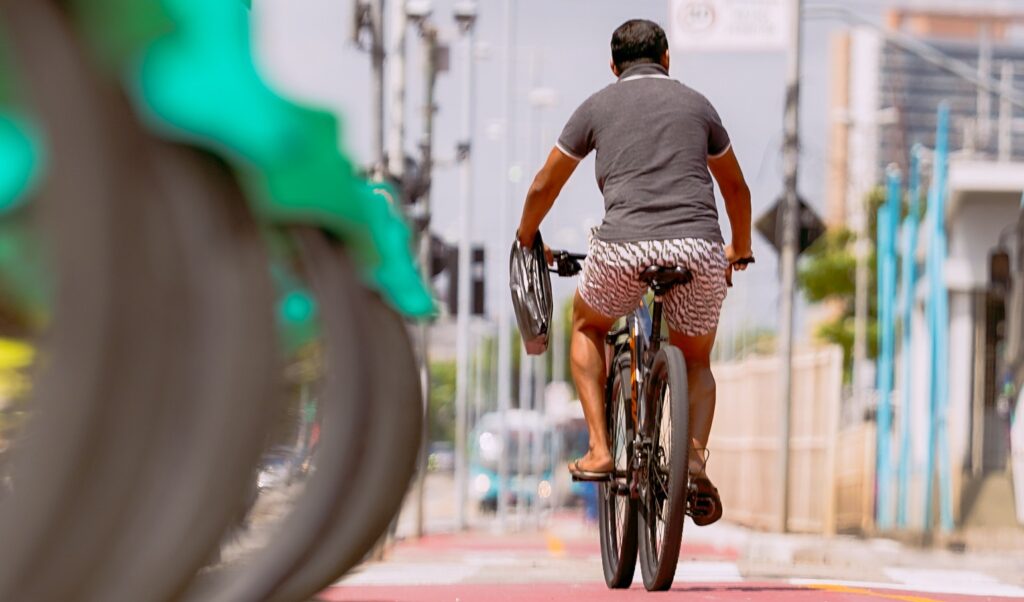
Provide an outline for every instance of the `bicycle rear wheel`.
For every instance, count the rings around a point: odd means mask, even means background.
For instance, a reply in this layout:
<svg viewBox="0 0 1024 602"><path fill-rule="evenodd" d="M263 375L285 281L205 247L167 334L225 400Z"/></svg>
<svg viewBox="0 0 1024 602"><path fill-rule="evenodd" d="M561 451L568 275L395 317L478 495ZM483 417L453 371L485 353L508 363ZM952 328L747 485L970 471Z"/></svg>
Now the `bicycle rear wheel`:
<svg viewBox="0 0 1024 602"><path fill-rule="evenodd" d="M650 591L663 591L670 588L674 579L681 543L688 486L689 427L688 420L689 403L685 359L677 348L666 345L656 355L647 384L647 416L643 426L645 437L650 439L652 445L647 468L647 481L641 492L640 527L640 560L645 588Z"/></svg>
<svg viewBox="0 0 1024 602"><path fill-rule="evenodd" d="M606 415L609 434L609 444L615 464L615 475L612 481L599 484L599 520L603 570L607 586L612 589L629 588L634 576L637 554L637 503L629 496L629 467L632 455L632 443L635 431L632 407L629 356L618 356L613 364L606 389Z"/></svg>

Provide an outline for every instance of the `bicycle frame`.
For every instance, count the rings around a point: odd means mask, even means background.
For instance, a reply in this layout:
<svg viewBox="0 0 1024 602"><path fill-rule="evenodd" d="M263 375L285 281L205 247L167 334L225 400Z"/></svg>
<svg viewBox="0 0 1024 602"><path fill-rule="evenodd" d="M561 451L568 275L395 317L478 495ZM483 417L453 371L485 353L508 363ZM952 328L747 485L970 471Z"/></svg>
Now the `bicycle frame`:
<svg viewBox="0 0 1024 602"><path fill-rule="evenodd" d="M655 296L648 309L647 302L642 300L634 311L626 317L626 327L610 334L607 340L610 361L610 365L615 366L614 358L625 351L621 337L627 334L630 357L632 416L633 422L636 427L634 439L632 443L632 459L627 480L631 498L639 499L641 486L646 484L645 469L651 441L644 434L651 419L644 390L650 366L662 343L663 296L660 291L655 291Z"/></svg>

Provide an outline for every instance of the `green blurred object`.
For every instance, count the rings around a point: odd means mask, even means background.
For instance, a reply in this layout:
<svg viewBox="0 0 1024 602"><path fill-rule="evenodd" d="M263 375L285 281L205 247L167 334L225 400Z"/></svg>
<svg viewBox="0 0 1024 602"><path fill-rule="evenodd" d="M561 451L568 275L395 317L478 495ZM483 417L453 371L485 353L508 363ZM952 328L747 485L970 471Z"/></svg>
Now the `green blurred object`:
<svg viewBox="0 0 1024 602"><path fill-rule="evenodd" d="M425 317L435 313L434 303L413 261L410 231L392 207L355 176L354 169L338 148L338 121L329 113L301 107L277 95L264 83L253 64L248 14L237 0L162 0L163 6L179 26L174 32L156 40L147 50L139 67L140 94L153 124L171 135L221 152L233 159L249 188L256 209L265 219L282 224L316 224L346 241L355 254L370 285L378 288L393 305L408 316Z"/></svg>
<svg viewBox="0 0 1024 602"><path fill-rule="evenodd" d="M316 305L314 300L308 292L303 290L295 290L286 295L281 303L281 314L284 320L290 323L295 322L305 322L311 320L316 314Z"/></svg>
<svg viewBox="0 0 1024 602"><path fill-rule="evenodd" d="M50 289L39 237L32 227L26 207L0 217L0 303L7 312L16 312L18 322L23 329L30 330L41 326L49 312Z"/></svg>
<svg viewBox="0 0 1024 602"><path fill-rule="evenodd" d="M0 217L23 205L31 188L38 180L44 164L40 138L30 125L27 119L15 117L11 112L0 112Z"/></svg>
<svg viewBox="0 0 1024 602"><path fill-rule="evenodd" d="M176 24L161 2L149 0L65 0L65 8L71 15L79 31L83 33L91 51L108 70L115 73L123 73L141 54L153 39L174 31Z"/></svg>
<svg viewBox="0 0 1024 602"><path fill-rule="evenodd" d="M168 137L202 147L229 158L247 189L254 209L268 223L317 225L346 242L360 266L365 280L402 313L411 317L431 317L437 310L414 261L409 228L387 197L395 198L395 190L362 181L338 147L339 129L337 118L326 112L302 107L278 95L259 76L252 57L248 4L233 0L89 0L73 0L69 10L103 64L127 74L127 80L149 125ZM25 193L43 169L41 145L24 123L9 118L0 124L0 215L25 201ZM10 100L10 70L3 67L3 53L0 47L0 103Z"/></svg>
<svg viewBox="0 0 1024 602"><path fill-rule="evenodd" d="M285 240L274 233L269 233L269 247L271 255L270 273L277 295L277 306L275 312L278 330L287 353L291 354L317 339L320 329L317 303L311 293L304 285L301 279L290 267L290 251Z"/></svg>

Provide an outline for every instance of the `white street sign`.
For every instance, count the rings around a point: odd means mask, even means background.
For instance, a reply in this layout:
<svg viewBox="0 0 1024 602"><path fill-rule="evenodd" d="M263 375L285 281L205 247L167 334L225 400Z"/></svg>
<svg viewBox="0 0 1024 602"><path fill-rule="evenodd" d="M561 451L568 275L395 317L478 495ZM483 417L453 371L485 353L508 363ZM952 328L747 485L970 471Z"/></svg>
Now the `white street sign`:
<svg viewBox="0 0 1024 602"><path fill-rule="evenodd" d="M671 21L669 35L672 48L687 52L765 51L782 50L786 47L790 19L788 18L789 4L786 0L670 0L669 12Z"/></svg>

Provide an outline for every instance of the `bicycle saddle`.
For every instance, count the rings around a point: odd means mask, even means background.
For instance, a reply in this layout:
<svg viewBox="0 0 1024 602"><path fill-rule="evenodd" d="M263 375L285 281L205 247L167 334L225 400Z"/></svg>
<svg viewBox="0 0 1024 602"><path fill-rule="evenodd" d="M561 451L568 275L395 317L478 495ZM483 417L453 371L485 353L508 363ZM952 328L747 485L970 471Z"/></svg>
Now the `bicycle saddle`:
<svg viewBox="0 0 1024 602"><path fill-rule="evenodd" d="M655 291L655 294L660 294L665 292L678 285L685 285L690 283L693 278L693 273L687 268L679 266L655 266L647 267L641 274L640 279Z"/></svg>

